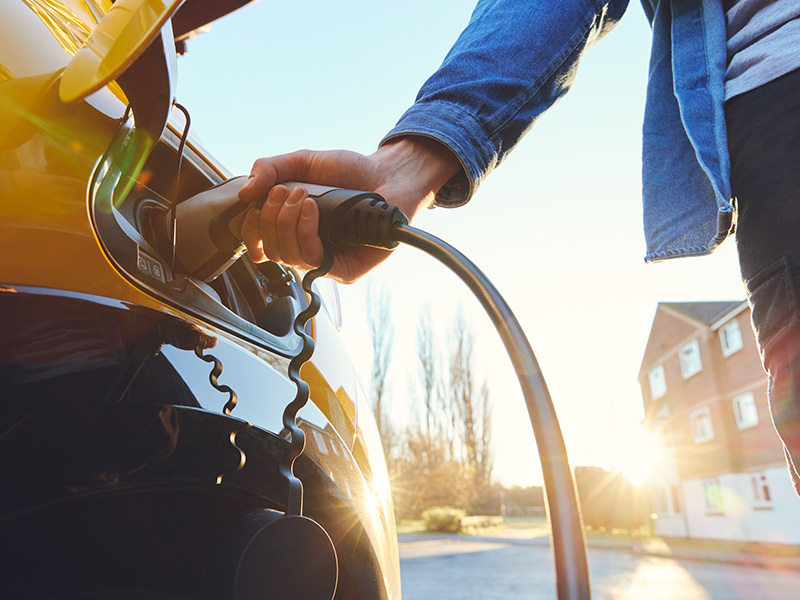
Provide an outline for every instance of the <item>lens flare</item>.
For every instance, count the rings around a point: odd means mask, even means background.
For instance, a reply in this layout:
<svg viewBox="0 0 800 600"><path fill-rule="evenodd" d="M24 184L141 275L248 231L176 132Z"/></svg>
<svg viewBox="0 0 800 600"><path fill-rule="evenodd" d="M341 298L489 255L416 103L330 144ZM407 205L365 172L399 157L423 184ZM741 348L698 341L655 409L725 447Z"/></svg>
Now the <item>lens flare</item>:
<svg viewBox="0 0 800 600"><path fill-rule="evenodd" d="M640 425L631 430L627 436L625 446L619 456L619 467L624 476L635 486L639 487L647 483L660 464L662 457L662 447L657 437L649 433Z"/></svg>

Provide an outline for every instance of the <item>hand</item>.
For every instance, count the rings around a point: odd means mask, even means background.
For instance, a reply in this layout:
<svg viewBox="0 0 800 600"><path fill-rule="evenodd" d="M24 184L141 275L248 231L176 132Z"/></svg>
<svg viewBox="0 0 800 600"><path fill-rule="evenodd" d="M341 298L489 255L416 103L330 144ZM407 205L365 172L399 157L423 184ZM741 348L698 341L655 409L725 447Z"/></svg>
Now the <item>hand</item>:
<svg viewBox="0 0 800 600"><path fill-rule="evenodd" d="M251 259L257 262L271 260L306 270L319 266L323 256L322 243L318 236L319 214L316 203L307 197L303 188L286 189L280 182L294 181L375 192L402 210L410 220L423 208L431 204L437 191L461 168L459 161L451 151L440 143L426 138L409 136L387 144L369 156L343 150L319 152L305 150L279 156L257 160L252 168L250 178L238 195L242 201L251 202L266 198L261 210L251 210L243 224L242 235ZM388 257L389 251L371 248L348 248L336 251L330 276L344 283L355 281Z"/></svg>

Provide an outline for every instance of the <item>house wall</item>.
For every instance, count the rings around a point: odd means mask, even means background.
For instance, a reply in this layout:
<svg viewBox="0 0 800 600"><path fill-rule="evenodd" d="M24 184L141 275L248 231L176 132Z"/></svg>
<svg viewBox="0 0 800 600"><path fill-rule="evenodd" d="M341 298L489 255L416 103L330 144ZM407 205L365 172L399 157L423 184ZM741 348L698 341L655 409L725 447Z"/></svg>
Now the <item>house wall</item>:
<svg viewBox="0 0 800 600"><path fill-rule="evenodd" d="M732 473L717 475L722 491L723 505L721 511L708 508L704 491L703 480L684 481L682 485L686 504L685 522L688 526L688 537L707 539L800 545L800 520L794 517L800 513L800 498L794 489L784 466L759 471L766 476L771 491L771 501L767 504L754 501L749 473ZM665 527L656 527L659 535L669 535L672 518Z"/></svg>
<svg viewBox="0 0 800 600"><path fill-rule="evenodd" d="M710 352L716 365L721 393L730 394L741 388L749 385L754 381L767 380L763 369L749 318L750 310L745 310L734 318L738 323L744 347L727 356L723 356L719 329L714 332L710 344Z"/></svg>
<svg viewBox="0 0 800 600"><path fill-rule="evenodd" d="M668 515L659 515L655 521L655 528L657 536L668 537L687 537L686 523L683 515L677 514L672 514Z"/></svg>
<svg viewBox="0 0 800 600"><path fill-rule="evenodd" d="M719 473L729 472L733 470L729 448L730 429L720 426L727 416L728 405L715 397L704 402L696 402L682 406L679 410L674 411L670 423L673 433L671 450L674 452L680 480L688 480L709 477ZM690 419L693 412L704 407L709 409L712 423L713 439L696 444L692 436Z"/></svg>
<svg viewBox="0 0 800 600"><path fill-rule="evenodd" d="M766 395L767 379L762 369L747 309L734 316L742 336L743 347L724 357L720 337L721 327L731 321L719 322L712 327L698 321L690 321L668 309L658 309L639 376L645 410L645 424L651 430L660 431L669 454L670 469L660 469L660 486L679 486L682 504L676 513L670 505L662 508L655 523L656 533L666 536L792 544L800 544L800 499L791 484L784 462L782 445L772 424ZM734 410L733 397L748 392L753 393L758 419L757 425L739 429ZM697 339L703 370L685 379L682 375L678 356L681 348L692 339ZM703 407L708 407L713 425L714 439L696 444L692 437L690 414ZM653 401L650 392L648 373L656 365L663 365L667 394ZM754 494L752 478L754 474L767 480L770 498L767 503ZM706 501L706 481L718 481L721 500L717 508Z"/></svg>
<svg viewBox="0 0 800 600"><path fill-rule="evenodd" d="M784 454L782 443L774 427L769 409L766 388L766 381L758 381L749 387L730 394L724 399L729 407L720 425L728 427L730 440L729 451L732 466L734 471L745 471L757 469L768 463L782 462ZM733 411L733 397L744 391L750 391L755 399L758 418L758 424L744 429L738 429Z"/></svg>

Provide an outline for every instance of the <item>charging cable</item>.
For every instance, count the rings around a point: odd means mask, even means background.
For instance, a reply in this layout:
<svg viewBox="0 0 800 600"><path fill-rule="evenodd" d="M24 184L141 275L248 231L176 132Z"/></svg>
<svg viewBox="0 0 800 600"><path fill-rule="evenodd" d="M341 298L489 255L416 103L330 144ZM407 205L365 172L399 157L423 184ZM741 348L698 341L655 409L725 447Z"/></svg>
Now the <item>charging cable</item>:
<svg viewBox="0 0 800 600"><path fill-rule="evenodd" d="M543 473L548 518L550 522L556 574L557 596L559 600L588 600L590 596L590 582L582 520L574 479L554 406L538 362L521 326L507 303L492 283L475 264L457 250L437 237L410 226L406 217L399 208L390 205L379 195L348 190L301 184L288 184L288 186L302 185L320 208L320 236L326 249L325 273L331 267L330 252L343 247L366 246L391 249L402 243L415 247L437 259L455 273L469 288L484 307L502 340L516 371L534 432ZM308 274L316 278L321 274L318 269ZM303 287L312 294L310 282Z"/></svg>
<svg viewBox="0 0 800 600"><path fill-rule="evenodd" d="M582 520L574 480L556 413L544 379L533 351L519 323L507 303L486 276L463 254L436 237L410 226L406 217L399 208L390 205L378 194L299 183L283 183L289 188L301 186L318 205L320 217L319 234L325 249L324 264L305 275L302 284L310 299L309 307L296 316L294 330L303 340L303 348L289 364L289 376L297 385L297 396L284 410L283 423L290 436L290 447L281 464L281 471L289 490L286 516L300 518L303 512L303 487L293 471L295 461L304 451L303 431L297 426L297 413L308 400L309 389L300 377L300 369L313 353L313 341L305 332L305 324L319 309L320 299L312 287L313 281L330 271L335 251L347 247L367 246L392 250L403 242L433 256L459 276L480 301L500 335L517 373L537 443L544 481L547 514L550 523L556 575L557 596L559 600L589 600L590 584ZM176 242L178 261L194 276L210 282L246 251L239 234L247 211L252 206L239 201L238 193L247 178L241 177L228 180L178 204ZM314 530L313 548L328 546L322 535Z"/></svg>

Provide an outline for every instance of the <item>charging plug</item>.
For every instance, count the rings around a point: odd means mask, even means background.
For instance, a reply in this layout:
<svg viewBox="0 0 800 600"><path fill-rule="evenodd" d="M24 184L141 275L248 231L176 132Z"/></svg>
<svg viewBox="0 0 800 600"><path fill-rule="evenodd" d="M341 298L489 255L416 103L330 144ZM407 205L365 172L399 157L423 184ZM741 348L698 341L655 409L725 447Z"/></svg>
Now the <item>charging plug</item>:
<svg viewBox="0 0 800 600"><path fill-rule="evenodd" d="M408 225L408 219L400 209L391 205L379 194L317 185L290 182L282 184L290 189L301 186L318 205L320 214L319 235L323 243L334 249L363 246L390 249L397 247L398 242L395 238L395 228L399 225Z"/></svg>
<svg viewBox="0 0 800 600"><path fill-rule="evenodd" d="M237 194L248 178L245 177L237 177L210 188L178 204L176 210L176 256L180 267L193 276L206 281L214 280L245 252L241 238L241 227L248 210L257 205L240 202ZM318 205L320 214L319 235L325 245L334 250L346 247L366 246L389 249L397 247L394 231L398 225L408 225L408 220L401 210L390 205L378 194L309 184L292 182L281 184L290 189L301 186Z"/></svg>

